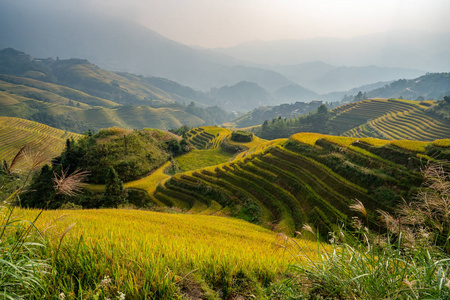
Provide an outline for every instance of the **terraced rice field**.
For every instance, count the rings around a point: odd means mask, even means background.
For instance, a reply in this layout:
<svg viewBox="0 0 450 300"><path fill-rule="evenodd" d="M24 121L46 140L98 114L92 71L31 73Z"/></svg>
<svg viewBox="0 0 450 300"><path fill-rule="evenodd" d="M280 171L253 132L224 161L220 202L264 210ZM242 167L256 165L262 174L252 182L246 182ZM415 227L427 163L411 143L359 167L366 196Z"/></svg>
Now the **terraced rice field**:
<svg viewBox="0 0 450 300"><path fill-rule="evenodd" d="M438 140L434 143L405 140L388 140L324 135L315 133L298 133L287 139L282 139L264 142L260 139L252 148L237 155L232 159L217 160L213 158L203 159L198 154L215 156L220 149L219 142L228 137L230 130L214 127L194 128L186 136L198 143L198 147L212 147L208 150L196 150L191 154L177 158L187 167L186 172L169 176L163 173L165 166L147 178L124 184L129 188L137 188L147 192L155 205L173 207L177 207L187 212L195 214L226 215L235 216L289 234L299 231L306 222L315 226L325 234L339 222L350 222L355 213L348 208L355 198L363 202L369 212L369 218L374 222L372 218L376 209L388 210L403 197L409 197L411 190L420 185L421 181L420 169L425 161L434 158L444 159L450 157L448 149L450 140ZM205 160L204 164L197 167L193 160ZM389 199L381 204L378 199Z"/></svg>
<svg viewBox="0 0 450 300"><path fill-rule="evenodd" d="M384 139L404 140L432 141L438 139L450 138L450 124L436 119L426 114L424 110L431 105L430 101L425 102L421 102L393 99L373 99L352 103L332 110L336 115L330 121L330 125L340 131L345 136L361 138L378 136Z"/></svg>
<svg viewBox="0 0 450 300"><path fill-rule="evenodd" d="M231 131L227 129L222 128L213 126L206 126L202 127L195 128L186 133L186 136L189 142L198 149L212 149L217 148L225 137L231 133Z"/></svg>
<svg viewBox="0 0 450 300"><path fill-rule="evenodd" d="M227 163L189 172L174 175L157 188L153 196L166 206L179 206L193 213L200 213L214 207L213 211L218 214L232 214L247 218L236 206L236 199L246 199L242 205L254 204L258 207L258 223L271 226L291 235L307 222L321 228L332 228L339 221L349 222L355 213L349 210L349 206L355 198L363 202L367 209L373 212L377 209L384 208L389 209L385 203L380 203L376 195L381 186L390 186L394 189L403 190L406 196L412 187L411 181L419 185L421 181L419 169L428 142L401 140L388 140L331 136L313 133L301 133L285 139L259 144L258 151L248 152L246 156ZM439 145L447 145L447 141L439 141Z"/></svg>
<svg viewBox="0 0 450 300"><path fill-rule="evenodd" d="M54 128L40 123L17 118L7 117L0 117L0 158L8 161L12 159L19 150L25 145L30 144L34 150L45 152L46 155L50 158L59 155L64 148L66 139L76 139L82 136L81 135Z"/></svg>

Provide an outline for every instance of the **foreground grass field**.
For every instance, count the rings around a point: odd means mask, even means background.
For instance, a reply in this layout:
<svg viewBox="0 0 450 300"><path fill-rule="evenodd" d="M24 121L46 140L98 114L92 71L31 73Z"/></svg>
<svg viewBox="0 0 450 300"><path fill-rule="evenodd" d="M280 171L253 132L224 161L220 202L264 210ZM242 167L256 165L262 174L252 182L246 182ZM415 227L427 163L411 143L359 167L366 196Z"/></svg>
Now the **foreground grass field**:
<svg viewBox="0 0 450 300"><path fill-rule="evenodd" d="M65 295L66 299L95 299L95 295L113 298L121 292L125 294L127 299L175 299L179 298L208 299L234 299L238 296L261 299L268 298L266 288L277 281L293 258L277 245L285 241L278 239L275 233L244 221L230 218L198 215L172 214L132 210L101 209L103 210L44 211L36 225L51 242L45 254L54 260L52 274L47 274L45 290L46 295ZM305 240L296 240L304 250L302 254L310 257L315 257L318 244ZM31 220L39 213L35 210L18 210L19 218ZM109 281L106 287L105 278Z"/></svg>

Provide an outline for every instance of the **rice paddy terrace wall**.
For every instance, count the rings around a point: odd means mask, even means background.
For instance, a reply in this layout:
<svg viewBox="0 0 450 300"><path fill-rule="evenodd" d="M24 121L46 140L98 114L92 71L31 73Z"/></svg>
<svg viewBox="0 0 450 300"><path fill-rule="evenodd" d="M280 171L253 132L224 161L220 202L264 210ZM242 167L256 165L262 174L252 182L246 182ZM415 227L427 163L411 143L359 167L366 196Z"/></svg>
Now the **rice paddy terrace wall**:
<svg viewBox="0 0 450 300"><path fill-rule="evenodd" d="M409 199L423 180L419 169L426 163L426 159L450 159L450 140L443 140L430 143L407 141L390 141L375 139L361 139L302 133L283 140L267 142L270 146L258 145L259 150L231 162L190 172L176 174L158 186L153 195L159 202L169 206L177 206L195 213L232 215L254 222L275 228L291 234L302 228L303 224L308 223L318 227L324 235L339 222L350 223L351 219L356 213L348 208L354 199L358 199L366 206L372 226L377 226L378 222L374 216L374 211L378 209L391 210L404 198Z"/></svg>
<svg viewBox="0 0 450 300"><path fill-rule="evenodd" d="M431 101L421 101L423 102L395 99L371 99L353 103L334 109L335 116L329 122L332 128L345 136L362 138L367 137L377 137L394 140L398 139L428 141L450 138L450 122L439 120L432 116L426 114L425 110L435 102Z"/></svg>
<svg viewBox="0 0 450 300"><path fill-rule="evenodd" d="M16 153L25 145L30 144L33 149L46 152L45 154L50 158L59 155L64 148L66 139L71 138L78 139L81 135L61 130L36 122L18 118L6 117L0 117L0 158L8 161L13 158Z"/></svg>
<svg viewBox="0 0 450 300"><path fill-rule="evenodd" d="M266 141L255 136L253 136L253 140L249 142L236 142L231 139L232 130L224 128L212 126L204 126L195 128L186 133L186 137L191 144L198 149L215 149L221 147L226 151L227 149L232 152L247 150L254 148L263 142Z"/></svg>

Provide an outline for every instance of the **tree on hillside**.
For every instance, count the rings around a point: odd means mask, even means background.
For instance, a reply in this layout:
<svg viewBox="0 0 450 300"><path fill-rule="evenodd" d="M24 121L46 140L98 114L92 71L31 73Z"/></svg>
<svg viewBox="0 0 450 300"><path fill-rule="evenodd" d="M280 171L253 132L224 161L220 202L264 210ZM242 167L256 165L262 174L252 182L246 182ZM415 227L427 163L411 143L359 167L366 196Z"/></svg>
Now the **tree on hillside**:
<svg viewBox="0 0 450 300"><path fill-rule="evenodd" d="M360 90L357 95L354 97L353 102L361 101L367 98L366 95L366 93L362 93Z"/></svg>
<svg viewBox="0 0 450 300"><path fill-rule="evenodd" d="M114 168L110 165L106 178L106 188L104 193L101 199L103 206L107 206L118 207L119 204L125 203L124 190L123 184Z"/></svg>
<svg viewBox="0 0 450 300"><path fill-rule="evenodd" d="M33 181L29 188L29 192L24 193L21 198L21 203L19 204L27 207L42 208L46 207L50 208L54 208L58 207L58 201L54 201L47 207L47 201L54 198L55 194L54 185L54 180L53 182L54 175L53 171L49 165L45 164L41 169L39 173L35 174Z"/></svg>
<svg viewBox="0 0 450 300"><path fill-rule="evenodd" d="M318 107L317 112L318 114L327 115L328 113L328 109L326 105L323 104Z"/></svg>

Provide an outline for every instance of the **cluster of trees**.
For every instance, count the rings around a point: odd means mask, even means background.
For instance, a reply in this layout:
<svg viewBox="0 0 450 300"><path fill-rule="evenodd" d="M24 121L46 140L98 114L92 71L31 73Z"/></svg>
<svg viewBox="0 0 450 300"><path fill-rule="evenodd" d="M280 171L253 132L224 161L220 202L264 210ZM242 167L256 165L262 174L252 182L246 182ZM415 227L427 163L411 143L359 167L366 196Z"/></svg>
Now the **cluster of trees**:
<svg viewBox="0 0 450 300"><path fill-rule="evenodd" d="M62 114L58 115L54 114L44 111L40 111L31 115L29 119L37 122L41 123L57 128L68 131L81 133L89 130L90 125L68 114Z"/></svg>
<svg viewBox="0 0 450 300"><path fill-rule="evenodd" d="M331 118L327 106L323 104L318 107L317 111L304 115L298 116L300 117L286 118L278 117L271 120L266 120L261 127L255 129L254 131L255 135L265 139L287 138L293 134L300 132L332 133L332 129L327 125L327 121Z"/></svg>
<svg viewBox="0 0 450 300"><path fill-rule="evenodd" d="M196 106L194 102L191 102L186 108L186 112L196 116L204 120L206 125L218 125L227 122L231 119L232 115L228 113L220 107L216 106L212 106L204 108Z"/></svg>
<svg viewBox="0 0 450 300"><path fill-rule="evenodd" d="M440 118L445 121L450 121L450 95L446 95L448 96L444 96L443 100L439 101L438 104L427 109L427 113L428 113L439 118Z"/></svg>
<svg viewBox="0 0 450 300"><path fill-rule="evenodd" d="M253 140L253 135L251 132L239 130L237 131L232 132L231 136L231 140L236 141L234 142L239 142L243 143L250 142Z"/></svg>
<svg viewBox="0 0 450 300"><path fill-rule="evenodd" d="M124 191L123 182L134 180L147 174L163 164L172 157L183 154L191 149L186 139L177 139L167 135L160 138L155 137L154 132L147 130L126 130L119 128L110 128L99 131L95 136L90 131L82 138L77 141L67 139L65 148L61 155L53 159L51 166L46 165L34 176L30 188L34 192L23 194L21 205L28 207L55 208L70 206L90 208L105 207L116 207L121 204L128 202L141 206L145 199L145 194L131 190ZM56 193L53 187L55 174L71 174L79 169L90 172L88 178L90 183L106 184L104 195L95 194L85 190L82 195L70 196ZM42 199L51 199L44 203Z"/></svg>

